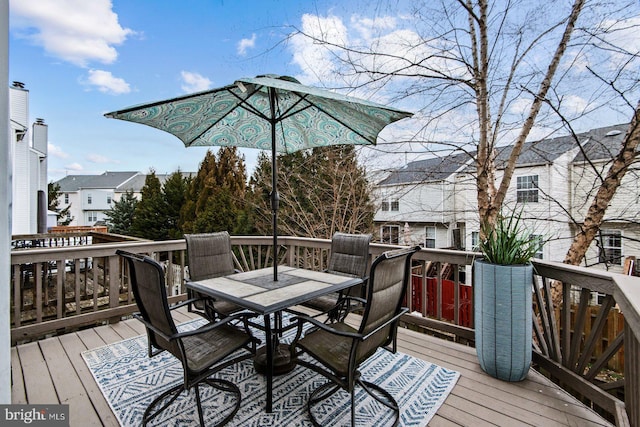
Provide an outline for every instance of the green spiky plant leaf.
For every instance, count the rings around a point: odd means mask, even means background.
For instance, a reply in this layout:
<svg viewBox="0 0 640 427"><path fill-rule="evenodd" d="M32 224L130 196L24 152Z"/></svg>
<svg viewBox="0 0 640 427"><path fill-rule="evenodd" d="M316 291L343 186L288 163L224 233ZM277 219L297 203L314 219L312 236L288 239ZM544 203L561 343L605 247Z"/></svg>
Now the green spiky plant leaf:
<svg viewBox="0 0 640 427"><path fill-rule="evenodd" d="M500 213L497 218L495 226L491 226L486 223L482 226L482 235L484 236L480 243L480 250L483 254L486 262L502 265L517 265L528 264L535 255L542 247L544 243L538 236L534 236L531 232L525 229L522 222L522 211L516 213L514 212L507 216Z"/></svg>

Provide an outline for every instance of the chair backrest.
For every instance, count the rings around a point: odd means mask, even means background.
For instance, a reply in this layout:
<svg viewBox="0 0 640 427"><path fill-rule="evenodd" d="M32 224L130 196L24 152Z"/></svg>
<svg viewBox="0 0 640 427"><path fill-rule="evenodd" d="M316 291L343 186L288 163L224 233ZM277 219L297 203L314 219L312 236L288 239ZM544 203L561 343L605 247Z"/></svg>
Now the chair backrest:
<svg viewBox="0 0 640 427"><path fill-rule="evenodd" d="M167 336L177 334L177 329L170 313L167 296L163 267L154 260L146 256L117 250L117 254L127 261L129 268L129 278L133 294L141 316L147 322ZM155 348L168 350L181 360L181 353L175 342L170 342L147 327L149 341Z"/></svg>
<svg viewBox="0 0 640 427"><path fill-rule="evenodd" d="M421 248L417 245L416 247L387 251L375 259L371 267L365 309L359 330L360 334L368 334L401 312L403 300L410 276L411 270L411 256ZM358 344L356 360L361 361L367 358L375 352L378 347L386 346L391 343L396 332L396 324L390 324L374 334L368 339Z"/></svg>
<svg viewBox="0 0 640 427"><path fill-rule="evenodd" d="M371 239L371 234L357 234L335 233L332 239L331 248L331 252L327 271L331 273L345 274L352 275L356 277L366 277L369 261L369 246Z"/></svg>
<svg viewBox="0 0 640 427"><path fill-rule="evenodd" d="M184 235L186 239L189 268L189 276L191 280L195 281L228 275L234 273L234 263L230 237L227 231L213 233L189 234Z"/></svg>

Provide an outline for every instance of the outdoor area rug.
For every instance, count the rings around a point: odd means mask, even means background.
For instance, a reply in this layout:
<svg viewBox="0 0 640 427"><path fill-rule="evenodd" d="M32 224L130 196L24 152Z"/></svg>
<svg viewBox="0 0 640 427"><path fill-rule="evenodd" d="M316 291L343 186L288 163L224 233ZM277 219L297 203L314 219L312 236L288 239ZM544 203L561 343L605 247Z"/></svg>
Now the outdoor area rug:
<svg viewBox="0 0 640 427"><path fill-rule="evenodd" d="M181 363L167 352L148 358L146 336L138 336L99 348L83 352L83 356L103 394L122 426L140 426L144 410L154 398L183 378ZM394 396L400 406L400 426L425 426L434 415L458 380L460 374L399 352L395 354L381 349L361 367L362 377L381 386ZM266 378L255 371L252 361L248 359L215 374L238 385L242 395L241 407L228 426L312 426L306 407L311 391L328 380L309 369L298 366L290 373L274 377L273 413L265 413ZM177 400L150 424L164 426L194 426L199 425L195 400L195 391L191 390L189 394L183 392ZM349 425L350 419L349 394L340 391L325 405L316 405L314 412L323 425L338 426ZM376 426L391 425L393 420L384 416L388 411L356 387L357 425ZM213 425L233 404L222 393L207 387L200 388L206 425ZM202 321L196 320L180 325L181 331L196 328Z"/></svg>

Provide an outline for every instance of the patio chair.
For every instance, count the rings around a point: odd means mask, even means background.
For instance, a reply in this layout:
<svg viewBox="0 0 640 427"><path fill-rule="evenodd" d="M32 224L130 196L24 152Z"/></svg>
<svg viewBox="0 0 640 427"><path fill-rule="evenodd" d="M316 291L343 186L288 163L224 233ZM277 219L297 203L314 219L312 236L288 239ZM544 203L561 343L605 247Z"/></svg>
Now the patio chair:
<svg viewBox="0 0 640 427"><path fill-rule="evenodd" d="M313 405L326 400L341 389L350 393L351 416L351 425L355 425L355 388L358 384L367 394L392 411L397 424L399 417L399 406L391 394L376 384L362 379L359 367L380 348L395 352L398 319L409 310L401 305L410 278L411 256L421 248L416 247L385 252L375 259L371 267L364 312L359 326L354 328L343 321L327 324L321 322L313 317L301 315L292 320L298 322L297 334L290 346L291 356L295 363L312 369L330 380L313 391L309 398L307 406L312 423L316 426L320 425L313 413ZM311 323L312 327L303 336L304 324ZM301 357L305 353L320 364Z"/></svg>
<svg viewBox="0 0 640 427"><path fill-rule="evenodd" d="M238 272L234 267L234 263L230 237L227 231L213 233L185 234L189 267L189 280L195 281L224 276ZM242 308L230 302L219 300L191 291L190 298L196 297L197 301L190 309L194 307L209 318L224 317L242 310Z"/></svg>
<svg viewBox="0 0 640 427"><path fill-rule="evenodd" d="M180 360L183 367L183 382L166 391L152 401L143 414L143 426L170 406L184 391L195 389L195 394L200 425L205 426L199 387L206 385L230 394L235 398L235 404L218 425L224 425L234 416L240 407L241 399L240 389L230 381L211 377L221 370L245 359L252 358L256 351L256 342L248 328L246 315L237 315L226 318L216 323L209 323L197 329L179 333L172 317L171 311L190 302L188 301L169 307L163 268L159 263L149 257L118 250L116 253L126 260L129 270L129 279L139 312L134 314L146 327L149 346L149 358L163 351L167 351ZM242 319L246 327L242 330L228 323Z"/></svg>
<svg viewBox="0 0 640 427"><path fill-rule="evenodd" d="M367 274L370 259L369 252L369 246L372 236L368 234L350 234L337 232L332 238L329 262L326 272L348 276L363 278L364 283L354 286L339 294L328 295L314 299L303 304L327 314L329 322L342 320L351 309L348 304L352 301L344 297L351 296L365 298L366 294Z"/></svg>

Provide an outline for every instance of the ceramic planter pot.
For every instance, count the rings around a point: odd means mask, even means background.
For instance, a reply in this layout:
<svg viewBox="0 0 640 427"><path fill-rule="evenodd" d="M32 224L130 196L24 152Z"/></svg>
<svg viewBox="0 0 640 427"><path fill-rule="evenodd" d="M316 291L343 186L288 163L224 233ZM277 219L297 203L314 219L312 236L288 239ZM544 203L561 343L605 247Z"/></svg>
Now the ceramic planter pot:
<svg viewBox="0 0 640 427"><path fill-rule="evenodd" d="M532 354L532 297L533 269L530 264L509 266L491 264L480 260L475 262L474 271L474 304L476 349L481 368L491 376L508 381L521 381L526 377L530 367Z"/></svg>

